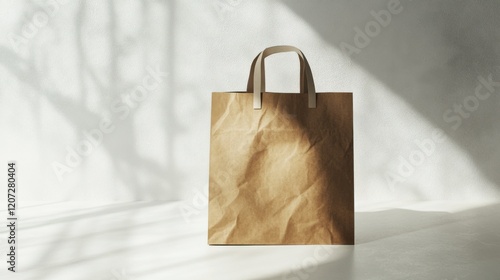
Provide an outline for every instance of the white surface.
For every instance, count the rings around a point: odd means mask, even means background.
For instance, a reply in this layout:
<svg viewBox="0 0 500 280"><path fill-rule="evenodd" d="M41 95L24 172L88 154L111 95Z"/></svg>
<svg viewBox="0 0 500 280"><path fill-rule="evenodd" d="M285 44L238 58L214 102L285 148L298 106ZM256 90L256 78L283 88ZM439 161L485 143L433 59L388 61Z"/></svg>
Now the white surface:
<svg viewBox="0 0 500 280"><path fill-rule="evenodd" d="M341 52L341 43L354 44L355 27L363 28L374 19L371 13L387 9L389 0L300 1L211 0L207 1L67 1L51 14L47 23L36 30L17 52L10 40L12 35L22 36L23 30L50 1L10 1L0 1L0 161L18 160L23 185L20 191L23 200L105 200L118 201L164 199L190 199L190 192L205 185L208 179L210 91L244 90L251 61L257 53L267 46L282 44L295 45L303 50L310 62L318 91L354 91L356 201L494 198L498 200L500 192L499 153L500 131L499 88L468 117L456 131L442 118L445 112L471 95L479 84L478 76L494 75L494 80L500 80L499 17L500 5L498 1L401 1L402 12L392 16L390 23L357 54L349 58ZM110 117L117 127L88 156L59 182L52 168L54 162L65 163L68 148L76 148L85 137L83 132L97 128L101 119ZM291 53L268 58L267 83L269 90L298 91L298 60ZM147 74L148 65L169 73L162 84L121 119L122 114L109 111L114 101L121 101ZM445 137L413 172L396 185L387 184L386 175L398 172L403 159L420 150L415 142L428 139L436 128L444 130Z"/></svg>
<svg viewBox="0 0 500 280"><path fill-rule="evenodd" d="M190 217L190 223L185 220L180 209L183 205L179 203L153 202L142 202L107 204L87 203L58 203L36 204L24 207L19 212L19 273L15 275L0 269L1 279L71 280L194 279L232 280L237 279L358 279L362 280L373 279L388 280L395 279L437 279L441 280L470 279L500 279L500 225L497 221L500 214L500 204L468 203L434 201L430 202L401 202L359 206L356 215L356 246L292 246L208 246L206 236L207 222L205 209ZM6 230L1 227L2 241Z"/></svg>

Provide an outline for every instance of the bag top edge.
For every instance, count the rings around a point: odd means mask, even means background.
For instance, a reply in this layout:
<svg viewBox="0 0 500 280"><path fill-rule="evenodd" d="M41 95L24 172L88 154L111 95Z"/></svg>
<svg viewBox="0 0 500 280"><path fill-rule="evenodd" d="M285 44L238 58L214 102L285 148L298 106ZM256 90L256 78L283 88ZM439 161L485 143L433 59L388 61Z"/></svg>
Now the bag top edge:
<svg viewBox="0 0 500 280"><path fill-rule="evenodd" d="M253 92L239 91L214 91L216 92L212 92L212 94L223 94L238 93L249 94L253 94ZM353 92L316 92L316 94L353 94ZM262 93L269 94L300 94L302 93L294 92L266 92L268 91Z"/></svg>

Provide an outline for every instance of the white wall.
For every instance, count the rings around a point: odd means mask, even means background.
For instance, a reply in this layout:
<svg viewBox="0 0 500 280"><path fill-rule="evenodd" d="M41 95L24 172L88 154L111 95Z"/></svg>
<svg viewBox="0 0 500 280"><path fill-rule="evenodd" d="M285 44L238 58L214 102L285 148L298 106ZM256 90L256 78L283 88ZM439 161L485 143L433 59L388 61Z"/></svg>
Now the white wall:
<svg viewBox="0 0 500 280"><path fill-rule="evenodd" d="M207 188L208 177L210 98L211 91L244 90L252 58L265 47L280 44L294 45L302 49L309 59L318 91L353 91L355 98L355 176L357 202L402 199L498 199L500 195L500 159L499 86L494 85L489 97L487 87L479 88L483 101L474 96L475 89L481 85L478 76L500 82L499 3L495 1L403 1L399 4L389 1L259 1L237 0L185 1L59 1L0 1L0 161L16 160L19 166L20 200L70 200L93 199L112 200L189 199L199 191ZM268 90L293 91L298 90L298 64L295 55L283 54L267 59ZM102 142L95 142L78 163L73 157L67 163L68 149L77 149L86 137L84 133L96 129L104 130ZM402 158L418 160L421 153L415 141L424 142L430 150L419 164L402 166ZM391 18L381 25L375 22L372 12L391 11ZM465 101L470 111L461 116L448 110ZM60 181L54 170L54 162L68 166ZM131 100L131 92L142 84L151 89ZM367 27L373 33L367 42L354 29ZM157 77L158 82L148 79L152 68L169 74ZM442 130L444 139L439 143L429 140L437 129ZM357 48L357 53L345 54L346 43Z"/></svg>

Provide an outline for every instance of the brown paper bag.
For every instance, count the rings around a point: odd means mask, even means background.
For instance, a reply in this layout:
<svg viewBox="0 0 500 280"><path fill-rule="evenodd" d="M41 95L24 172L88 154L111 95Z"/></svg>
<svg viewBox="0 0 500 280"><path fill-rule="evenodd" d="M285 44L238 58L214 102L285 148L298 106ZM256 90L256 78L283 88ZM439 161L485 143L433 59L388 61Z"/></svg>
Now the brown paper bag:
<svg viewBox="0 0 500 280"><path fill-rule="evenodd" d="M312 74L306 58L299 49L289 46L277 46L266 49L257 56L252 65L247 92L212 92L209 199L208 244L354 244L353 138L352 93L315 92ZM301 94L265 92L264 71L264 58L272 53L297 51L301 64Z"/></svg>

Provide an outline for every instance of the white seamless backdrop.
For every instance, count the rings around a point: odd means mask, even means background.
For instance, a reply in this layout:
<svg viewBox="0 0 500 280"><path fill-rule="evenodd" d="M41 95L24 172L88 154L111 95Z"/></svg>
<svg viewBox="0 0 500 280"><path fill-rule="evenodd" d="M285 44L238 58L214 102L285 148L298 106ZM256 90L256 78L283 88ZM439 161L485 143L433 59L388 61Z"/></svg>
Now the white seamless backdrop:
<svg viewBox="0 0 500 280"><path fill-rule="evenodd" d="M346 1L260 1L238 0L182 1L127 0L119 1L11 1L0 1L0 161L15 160L19 165L20 200L190 200L206 190L208 177L210 100L212 91L244 90L251 60L265 47L282 44L295 45L304 51L311 65L318 91L354 91L355 171L356 202L369 202L396 200L467 199L499 200L500 195L499 151L500 129L500 59L499 1L412 1L408 0ZM293 54L282 54L266 59L268 91L298 91L298 60Z"/></svg>

